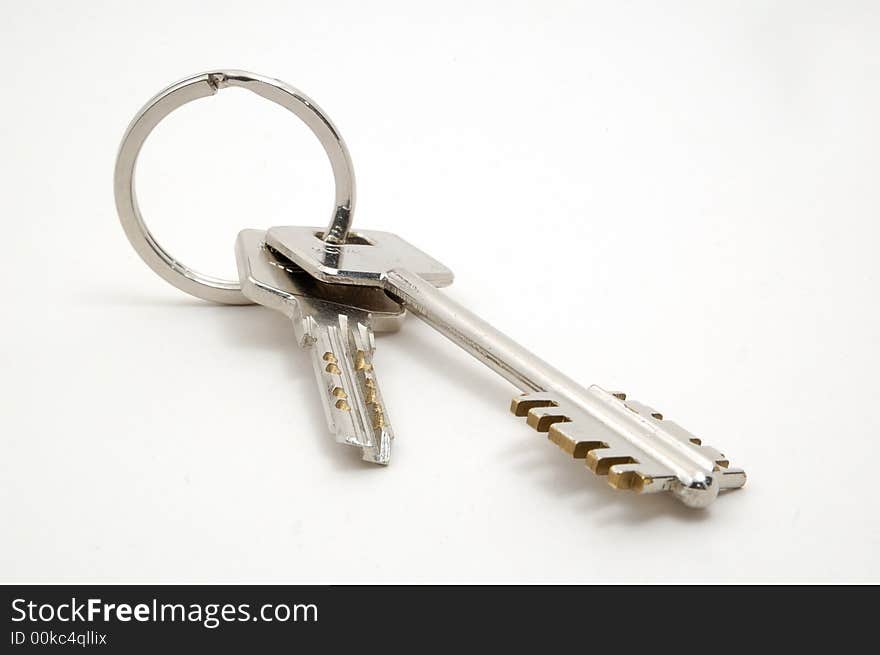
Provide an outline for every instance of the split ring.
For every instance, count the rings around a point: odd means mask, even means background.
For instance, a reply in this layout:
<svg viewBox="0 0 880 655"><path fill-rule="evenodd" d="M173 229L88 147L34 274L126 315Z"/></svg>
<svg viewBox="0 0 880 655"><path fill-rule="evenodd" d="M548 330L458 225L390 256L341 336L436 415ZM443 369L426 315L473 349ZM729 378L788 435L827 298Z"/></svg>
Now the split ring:
<svg viewBox="0 0 880 655"><path fill-rule="evenodd" d="M346 146L334 125L314 102L298 90L278 80L242 71L212 71L187 78L163 90L141 109L127 128L117 156L114 179L114 190L117 209L121 223L130 242L147 265L172 285L192 295L208 301L230 304L248 304L252 302L243 297L238 280L227 280L195 271L168 253L158 242L148 228L139 209L135 188L135 171L138 155L145 140L158 123L175 109L191 101L216 94L218 90L232 86L244 88L284 107L303 120L319 140L328 156L335 180L335 206L324 238L327 243L344 243L350 229L355 200L355 181L352 163Z"/></svg>

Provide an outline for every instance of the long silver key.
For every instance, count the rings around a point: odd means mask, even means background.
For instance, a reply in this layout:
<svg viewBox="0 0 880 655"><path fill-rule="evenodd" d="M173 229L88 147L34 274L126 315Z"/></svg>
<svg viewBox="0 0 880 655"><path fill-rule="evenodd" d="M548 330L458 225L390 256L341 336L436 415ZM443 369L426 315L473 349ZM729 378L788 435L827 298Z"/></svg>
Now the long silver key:
<svg viewBox="0 0 880 655"><path fill-rule="evenodd" d="M360 231L355 240L340 244L324 241L317 227L278 227L268 230L266 240L271 247L322 282L381 288L401 302L405 307L525 393L513 400L511 409L517 416L527 416L528 424L544 433L574 458L583 458L594 473L607 475L611 486L642 492L670 491L689 507L705 507L715 499L721 489L741 488L747 478L742 470L730 468L726 457L648 406L626 399L623 393L610 393L595 385L586 389L434 288L451 282L451 273L443 265L395 235L376 231Z"/></svg>
<svg viewBox="0 0 880 655"><path fill-rule="evenodd" d="M373 365L374 339L373 331L393 331L398 328L406 311L379 289L324 284L272 253L264 244L265 231L244 229L237 237L236 256L243 294L250 300L283 313L293 321L296 338L302 347L309 350L328 425L337 441L361 448L363 460L386 465L390 459L393 435Z"/></svg>

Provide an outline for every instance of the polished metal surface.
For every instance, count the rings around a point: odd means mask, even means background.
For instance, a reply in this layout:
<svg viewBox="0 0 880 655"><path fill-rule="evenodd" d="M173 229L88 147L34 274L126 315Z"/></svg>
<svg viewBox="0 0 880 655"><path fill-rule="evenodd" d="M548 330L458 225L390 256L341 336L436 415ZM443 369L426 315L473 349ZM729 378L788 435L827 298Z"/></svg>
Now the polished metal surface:
<svg viewBox="0 0 880 655"><path fill-rule="evenodd" d="M717 496L719 489L743 486L746 476L738 469L725 474L716 453L691 442L685 443L672 427L657 419L640 414L635 403L623 401L595 387L585 388L550 365L438 290L434 284L452 279L442 274L442 265L399 238L370 238L371 232L363 232L371 244L323 244L313 228L275 227L266 232L266 242L286 258L324 282L352 285L373 285L384 289L408 309L526 394L514 407L517 414L522 408L553 407L557 414L537 415L542 427L567 423L583 432L564 433L562 425L554 433L579 443L591 438L597 455L609 449L623 460L609 466L612 484L637 491L669 490L690 507L705 507Z"/></svg>
<svg viewBox="0 0 880 655"><path fill-rule="evenodd" d="M598 401L588 410L561 400L555 392L532 392L513 399L510 410L517 416L526 416L528 425L540 432L547 432L549 439L574 458L583 459L594 474L607 475L610 486L646 493L671 491L685 503L694 507L703 507L710 504L720 490L738 488L745 484L746 478L743 470L730 468L726 457L674 422L667 420L657 410L626 398L624 393L610 393L593 384L585 391Z"/></svg>
<svg viewBox="0 0 880 655"><path fill-rule="evenodd" d="M308 349L329 429L339 442L361 448L363 460L386 465L390 458L393 432L382 397L373 363L374 344L373 329L395 331L404 317L404 309L379 289L373 288L322 284L274 254L264 244L265 233L260 230L244 230L238 236L235 249L243 293L252 301L281 312L292 320L297 339L302 347Z"/></svg>
<svg viewBox="0 0 880 655"><path fill-rule="evenodd" d="M387 464L393 437L372 361L375 345L373 330L397 330L406 308L524 392L513 400L511 410L573 457L582 458L595 473L607 476L612 487L645 493L669 491L689 507L707 507L722 490L742 487L747 479L743 470L731 468L726 457L653 409L597 386L583 387L436 289L453 282L451 270L394 234L376 231L350 232L355 193L353 168L345 145L334 126L310 99L280 81L240 71L215 71L188 78L162 91L139 112L126 131L117 159L114 184L118 213L128 238L145 262L171 284L202 299L233 304L257 302L291 317L300 346L309 349L329 428L339 441L359 447L365 460ZM336 201L328 228L285 227L241 231L235 247L240 281L225 280L196 272L169 255L149 232L137 205L133 174L138 154L149 133L162 118L182 104L229 86L243 87L289 109L309 126L327 151L336 181Z"/></svg>
<svg viewBox="0 0 880 655"><path fill-rule="evenodd" d="M117 155L114 180L114 190L118 214L128 239L141 257L157 274L176 287L192 295L209 301L232 304L246 304L250 302L241 292L239 282L201 273L189 267L165 250L149 230L139 209L135 186L135 172L138 155L145 140L158 123L175 109L191 101L216 94L218 90L228 87L244 88L286 108L306 123L322 144L329 158L335 179L335 202L329 225L323 232L328 243L345 242L351 222L355 201L355 182L353 168L347 148L338 131L323 111L306 95L281 81L248 72L232 70L217 70L189 77L166 88L149 101L138 113L127 128Z"/></svg>
<svg viewBox="0 0 880 655"><path fill-rule="evenodd" d="M454 276L451 270L435 259L393 233L371 230L354 233L346 244L327 244L322 238L323 234L319 228L296 226L272 227L267 233L267 243L287 258L292 260L317 279L327 283L372 286L383 286L382 280L389 269L406 269L436 287L445 287L453 282Z"/></svg>

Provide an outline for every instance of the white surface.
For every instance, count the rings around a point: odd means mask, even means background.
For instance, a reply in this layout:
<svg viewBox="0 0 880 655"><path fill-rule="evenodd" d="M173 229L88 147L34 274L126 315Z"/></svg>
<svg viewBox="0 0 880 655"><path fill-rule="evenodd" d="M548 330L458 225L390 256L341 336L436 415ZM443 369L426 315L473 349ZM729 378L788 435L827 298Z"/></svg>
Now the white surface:
<svg viewBox="0 0 880 655"><path fill-rule="evenodd" d="M878 259L880 196L880 13L873 3L623 3L488 3L471 1L418 8L411 3L4 2L0 54L7 65L1 104L0 207L5 232L0 479L0 581L186 582L525 581L880 581L880 507L875 466L880 457ZM626 390L723 450L750 474L747 489L721 498L708 512L693 512L666 496L640 498L613 490L507 412L513 389L413 318L399 335L380 339L376 360L398 438L391 467L374 469L328 436L305 354L296 349L286 320L261 308L213 306L188 298L152 273L129 248L115 215L111 179L116 148L128 121L150 96L178 78L223 65L283 78L315 98L337 123L350 146L358 175L357 227L396 231L452 267L458 278L450 293L581 381ZM138 179L144 213L159 239L185 261L217 273L234 271L232 244L238 228L325 223L332 200L329 167L311 133L280 108L232 89L181 110L160 126L146 146ZM509 288L484 273L488 267L516 280Z"/></svg>

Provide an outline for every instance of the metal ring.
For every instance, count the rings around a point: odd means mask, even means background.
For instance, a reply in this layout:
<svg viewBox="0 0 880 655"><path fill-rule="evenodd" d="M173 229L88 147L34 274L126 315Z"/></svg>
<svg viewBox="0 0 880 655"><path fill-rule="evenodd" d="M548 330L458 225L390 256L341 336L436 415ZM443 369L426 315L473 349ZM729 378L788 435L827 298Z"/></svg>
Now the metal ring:
<svg viewBox="0 0 880 655"><path fill-rule="evenodd" d="M343 243L348 235L355 203L355 182L353 168L347 148L336 128L319 107L304 94L281 81L242 71L212 71L187 78L166 88L148 102L130 123L123 138L116 160L114 183L115 200L120 220L130 242L147 265L172 285L192 295L209 301L231 304L250 304L243 295L238 281L227 280L197 272L170 255L156 240L145 224L138 205L134 182L137 157L145 140L158 123L175 109L193 100L213 95L220 89L231 86L247 89L284 107L303 120L320 141L329 157L335 180L335 207L324 239L330 243Z"/></svg>

